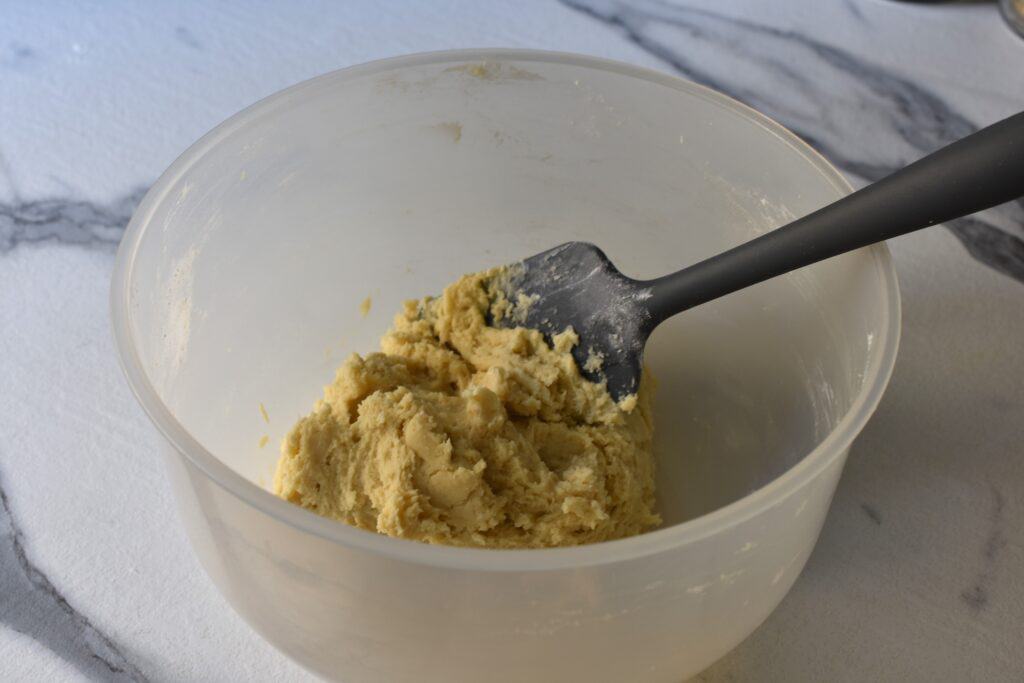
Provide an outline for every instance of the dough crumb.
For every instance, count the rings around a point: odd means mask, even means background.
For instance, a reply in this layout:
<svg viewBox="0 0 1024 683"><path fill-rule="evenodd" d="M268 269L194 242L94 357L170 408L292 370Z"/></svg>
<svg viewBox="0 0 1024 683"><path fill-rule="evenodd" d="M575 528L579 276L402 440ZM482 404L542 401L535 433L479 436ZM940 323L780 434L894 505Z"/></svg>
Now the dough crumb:
<svg viewBox="0 0 1024 683"><path fill-rule="evenodd" d="M463 72L475 78L488 81L511 80L544 80L540 75L517 67L497 62L485 62L460 65L445 69L446 72Z"/></svg>
<svg viewBox="0 0 1024 683"><path fill-rule="evenodd" d="M602 369L604 361L604 355L600 352L593 349L589 349L587 360L586 360L583 367L586 372L591 373L597 373Z"/></svg>
<svg viewBox="0 0 1024 683"><path fill-rule="evenodd" d="M368 295L361 303L359 307L360 316L365 318L370 313L372 305L372 298Z"/></svg>
<svg viewBox="0 0 1024 683"><path fill-rule="evenodd" d="M651 451L653 428L650 403L654 380L645 372L637 394L616 405L604 386L584 380L570 352L580 341L571 328L554 337L550 345L537 329L491 327L486 324L487 315L497 318L494 306L507 306L495 284L503 269L468 275L446 288L440 297L406 302L380 343L380 352L349 356L310 414L299 420L283 442L273 484L274 494L319 514L370 531L429 543L500 548L571 546L632 536L661 524L654 508L654 463Z"/></svg>
<svg viewBox="0 0 1024 683"><path fill-rule="evenodd" d="M271 422L267 411L263 403L261 401L259 404L259 410L262 417L265 422L267 423Z"/></svg>
<svg viewBox="0 0 1024 683"><path fill-rule="evenodd" d="M462 124L457 122L446 122L435 125L434 127L447 135L451 136L453 142L456 143L460 142L462 135Z"/></svg>
<svg viewBox="0 0 1024 683"><path fill-rule="evenodd" d="M512 281L522 275L523 271L522 263L496 269L492 272L488 281L488 290L491 297L490 311L494 322L510 321L525 326L532 305L540 298L538 294L529 295L521 291L516 292L514 299L508 299L508 293L513 292Z"/></svg>
<svg viewBox="0 0 1024 683"><path fill-rule="evenodd" d="M269 436L268 435L264 435L262 436L261 436L258 443L258 447L261 448L265 447L269 440Z"/></svg>

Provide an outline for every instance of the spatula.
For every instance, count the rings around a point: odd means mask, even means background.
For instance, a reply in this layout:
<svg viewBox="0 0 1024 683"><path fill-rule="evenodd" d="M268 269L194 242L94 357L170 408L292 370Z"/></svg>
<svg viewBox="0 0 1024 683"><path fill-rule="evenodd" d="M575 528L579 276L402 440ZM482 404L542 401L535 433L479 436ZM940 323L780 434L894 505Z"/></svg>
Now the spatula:
<svg viewBox="0 0 1024 683"><path fill-rule="evenodd" d="M593 381L607 381L607 388L615 401L631 395L638 389L645 343L654 328L666 319L691 308L793 270L856 249L998 205L1024 195L1024 113L1019 113L973 134L811 214L702 262L653 280L639 281L623 275L596 245L572 241L513 264L501 285L512 302L524 294L531 302L517 323L507 319L498 324L521 324L541 330L549 338L571 326L581 339L572 353L584 376Z"/></svg>

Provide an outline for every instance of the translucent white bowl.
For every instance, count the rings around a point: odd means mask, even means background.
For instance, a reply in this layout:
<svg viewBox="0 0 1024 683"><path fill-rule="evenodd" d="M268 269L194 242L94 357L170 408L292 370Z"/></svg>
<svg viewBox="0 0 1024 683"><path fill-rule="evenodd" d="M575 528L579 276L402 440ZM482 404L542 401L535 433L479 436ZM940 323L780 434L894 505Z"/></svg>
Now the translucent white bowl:
<svg viewBox="0 0 1024 683"><path fill-rule="evenodd" d="M760 234L850 192L847 183L823 158L778 124L716 92L663 74L587 57L512 49L425 54L382 61L329 74L276 94L228 120L189 149L154 185L132 219L119 251L111 296L115 334L125 373L139 400L167 441L164 451L186 529L205 569L236 610L265 638L311 671L345 681L675 681L700 671L740 642L769 615L795 581L814 545L851 443L880 399L894 362L899 328L898 286L884 245L843 256L687 312L656 331L647 359L660 384L656 402L659 503L666 527L631 539L571 549L492 551L429 546L368 533L318 517L267 492L280 439L297 417L308 411L346 353L372 350L403 299L437 291L461 273L515 260L573 238L596 242L628 274L644 278L666 273ZM363 319L358 307L372 296L372 313Z"/></svg>

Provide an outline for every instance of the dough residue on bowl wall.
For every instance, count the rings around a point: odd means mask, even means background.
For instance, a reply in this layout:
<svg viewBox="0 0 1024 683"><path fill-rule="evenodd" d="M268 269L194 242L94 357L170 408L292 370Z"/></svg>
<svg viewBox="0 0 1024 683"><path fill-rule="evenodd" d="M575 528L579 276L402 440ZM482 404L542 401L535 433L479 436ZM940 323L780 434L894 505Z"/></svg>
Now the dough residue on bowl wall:
<svg viewBox="0 0 1024 683"><path fill-rule="evenodd" d="M501 273L499 269L462 277L439 297L407 302L380 343L381 352L348 357L310 415L300 419L284 441L274 481L274 493L319 514L380 533L432 543L507 548L566 546L620 538L640 533L660 523L654 508L651 399L653 380L645 375L638 394L617 405L603 386L583 379L570 352L579 340L570 328L548 343L537 329L488 327L485 320L494 307L511 310L491 281Z"/></svg>

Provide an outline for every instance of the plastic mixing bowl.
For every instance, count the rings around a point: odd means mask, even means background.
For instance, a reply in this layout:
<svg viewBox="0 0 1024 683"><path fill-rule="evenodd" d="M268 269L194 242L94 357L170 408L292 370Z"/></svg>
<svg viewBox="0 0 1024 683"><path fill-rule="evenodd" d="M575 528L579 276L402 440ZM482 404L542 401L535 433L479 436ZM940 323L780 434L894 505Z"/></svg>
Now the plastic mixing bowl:
<svg viewBox="0 0 1024 683"><path fill-rule="evenodd" d="M348 681L675 681L700 671L740 642L769 615L796 579L815 544L851 442L878 403L893 365L900 321L897 282L884 245L845 255L686 312L656 330L647 359L660 384L656 398L657 493L665 527L637 537L578 548L500 551L431 546L368 533L312 514L268 493L279 441L298 417L308 412L346 353L372 350L403 299L437 292L460 274L515 260L571 239L596 242L630 276L653 277L702 259L833 201L851 190L842 177L808 146L774 122L716 92L663 74L588 57L527 51L488 50L435 53L381 61L328 74L270 97L225 122L189 149L154 185L134 215L120 248L112 293L114 328L123 366L137 398L166 439L164 452L185 527L204 568L238 613L269 641L313 672ZM362 318L359 304L369 295L373 311Z"/></svg>

